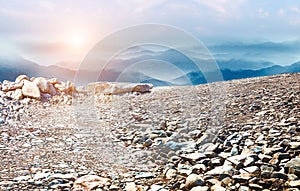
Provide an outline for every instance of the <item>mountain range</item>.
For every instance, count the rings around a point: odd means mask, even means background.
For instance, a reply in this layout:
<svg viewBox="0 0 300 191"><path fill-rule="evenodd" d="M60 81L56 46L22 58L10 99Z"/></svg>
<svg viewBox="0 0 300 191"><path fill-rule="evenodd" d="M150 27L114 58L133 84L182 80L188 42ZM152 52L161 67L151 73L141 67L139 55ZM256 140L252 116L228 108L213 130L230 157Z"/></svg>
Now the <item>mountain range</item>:
<svg viewBox="0 0 300 191"><path fill-rule="evenodd" d="M195 65L191 59L174 49L170 49L157 51L145 49L141 47L135 47L126 52L121 53L111 60L105 69L101 72L85 69L80 71L86 80L76 81L80 86L90 82L88 77L92 74L98 74L98 81L114 81L137 82L143 82L152 83L156 86L181 85L193 85L207 83L203 73ZM296 62L289 65L281 66L268 61L254 61L242 59L216 59L219 68L210 71L206 71L205 75L215 75L218 69L223 76L223 80L228 80L253 77L275 75L273 74L300 72L300 62ZM18 75L23 74L30 76L43 76L47 78L57 77L59 79L65 81L75 81L77 71L61 67L57 65L44 66L25 59L20 56L13 56L15 57L0 58L0 81L7 80L13 81ZM212 60L202 60L199 58L193 58L204 64L209 64L213 62Z"/></svg>

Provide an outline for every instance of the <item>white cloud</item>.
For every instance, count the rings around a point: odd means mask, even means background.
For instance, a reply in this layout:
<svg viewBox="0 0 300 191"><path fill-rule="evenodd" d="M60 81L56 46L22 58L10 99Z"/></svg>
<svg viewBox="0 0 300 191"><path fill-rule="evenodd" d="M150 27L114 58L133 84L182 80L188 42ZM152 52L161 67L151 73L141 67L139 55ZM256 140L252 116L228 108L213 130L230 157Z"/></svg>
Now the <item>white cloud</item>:
<svg viewBox="0 0 300 191"><path fill-rule="evenodd" d="M291 11L296 13L299 14L300 14L300 9L297 7L291 7L290 9Z"/></svg>
<svg viewBox="0 0 300 191"><path fill-rule="evenodd" d="M40 7L44 9L51 10L53 10L54 9L56 5L54 4L55 3L47 0L43 0L45 1L39 1L37 2Z"/></svg>
<svg viewBox="0 0 300 191"><path fill-rule="evenodd" d="M300 19L297 19L290 21L289 24L294 25L300 25Z"/></svg>
<svg viewBox="0 0 300 191"><path fill-rule="evenodd" d="M278 12L279 16L283 17L286 16L286 12L285 9L281 8L281 10L280 8Z"/></svg>
<svg viewBox="0 0 300 191"><path fill-rule="evenodd" d="M263 8L259 8L258 10L259 16L264 17L269 17L270 15L270 13L269 12L264 10Z"/></svg>
<svg viewBox="0 0 300 191"><path fill-rule="evenodd" d="M218 19L224 20L228 18L237 17L239 17L242 11L241 12L241 7L245 2L245 0L234 0L236 1L228 0L213 0L215 1L207 0L195 0L195 2L199 4L207 7L213 11L212 13L218 17Z"/></svg>

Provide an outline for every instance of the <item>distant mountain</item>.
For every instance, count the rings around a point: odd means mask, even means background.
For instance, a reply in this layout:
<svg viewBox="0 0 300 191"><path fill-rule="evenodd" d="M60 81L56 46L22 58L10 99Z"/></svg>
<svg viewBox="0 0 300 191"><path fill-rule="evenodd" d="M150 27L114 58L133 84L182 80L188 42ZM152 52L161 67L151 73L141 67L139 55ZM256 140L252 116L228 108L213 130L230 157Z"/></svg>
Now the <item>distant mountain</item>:
<svg viewBox="0 0 300 191"><path fill-rule="evenodd" d="M222 76L225 81L229 80L247 78L275 75L275 74L290 73L300 72L300 62L297 62L293 64L288 66L279 66L277 65L257 70L242 70L234 71L227 69L221 69ZM206 80L203 74L198 72L192 72L188 74L188 75L192 77L193 81L192 79L193 84L201 84L206 83Z"/></svg>
<svg viewBox="0 0 300 191"><path fill-rule="evenodd" d="M75 75L75 71L63 68L56 66L42 66L35 63L31 61L25 59L19 56L14 56L13 58L11 57L3 59L4 58L0 58L0 81L6 80L13 81L14 81L17 76L21 74L24 74L29 76L30 77L35 77L42 76L48 78L56 77L57 78L64 81L73 81Z"/></svg>
<svg viewBox="0 0 300 191"><path fill-rule="evenodd" d="M115 58L104 71L95 71L81 70L78 72L74 70L68 69L53 65L51 66L42 66L18 56L10 57L4 59L0 57L0 81L7 80L14 81L17 76L24 73L30 77L44 76L42 77L50 78L55 77L64 81L75 81L77 85L85 85L90 82L95 81L116 81L120 80L130 82L140 82L151 83L156 86L181 85L194 85L207 83L204 75L199 70L191 60L176 50L172 49L153 54L155 53L152 52L128 59ZM300 61L288 66L283 66L275 65L271 62L256 62L239 59L231 59L229 60L217 60L220 70L224 80L228 80L273 75L283 73L287 73L300 72ZM161 68L157 67L154 71L138 70L128 70L131 66L135 67L135 63L143 61L144 60L157 60L169 63L176 69L180 70L180 73L173 73L177 71L168 68L164 68L164 74ZM133 50L137 52L144 52L148 50L134 48ZM216 71L209 71L206 75L214 76ZM208 65L210 62L205 60L202 62L207 62Z"/></svg>
<svg viewBox="0 0 300 191"><path fill-rule="evenodd" d="M275 74L290 73L300 72L300 62L298 62L288 66L272 66L270 67L257 70L241 70L235 71L237 70L222 69L220 70L224 80L226 81L229 80L247 78L275 75ZM138 74L132 74L132 76L138 76L141 78L139 79L136 78L137 82L145 82L154 84L155 86L176 85L194 85L203 84L207 83L207 79L206 81L205 76L202 72L197 71L197 72L193 71L174 79L167 81L165 81L149 76ZM211 76L217 75L217 73L211 72L205 74Z"/></svg>
<svg viewBox="0 0 300 191"><path fill-rule="evenodd" d="M228 60L217 60L218 66L219 64L220 69L224 69L222 70L228 69L233 71L244 70L256 70L273 66L275 65L274 63L265 61L255 61L257 62L240 59L230 59Z"/></svg>

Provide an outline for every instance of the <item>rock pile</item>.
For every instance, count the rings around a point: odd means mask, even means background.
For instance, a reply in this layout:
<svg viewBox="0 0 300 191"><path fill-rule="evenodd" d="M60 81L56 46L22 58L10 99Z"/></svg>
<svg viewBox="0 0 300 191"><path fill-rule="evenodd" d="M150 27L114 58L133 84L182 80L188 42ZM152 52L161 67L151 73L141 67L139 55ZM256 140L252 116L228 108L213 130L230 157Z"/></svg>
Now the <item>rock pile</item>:
<svg viewBox="0 0 300 191"><path fill-rule="evenodd" d="M15 82L11 82L6 80L1 84L0 85L0 92L1 96L6 96L15 100L20 100L24 98L31 98L39 100L46 100L51 97L56 95L60 95L62 93L67 94L71 94L76 91L75 87L71 82L67 81L66 83L58 81L56 78L50 79L48 80L42 77L33 78L29 79L29 77L25 75L19 75L15 80Z"/></svg>

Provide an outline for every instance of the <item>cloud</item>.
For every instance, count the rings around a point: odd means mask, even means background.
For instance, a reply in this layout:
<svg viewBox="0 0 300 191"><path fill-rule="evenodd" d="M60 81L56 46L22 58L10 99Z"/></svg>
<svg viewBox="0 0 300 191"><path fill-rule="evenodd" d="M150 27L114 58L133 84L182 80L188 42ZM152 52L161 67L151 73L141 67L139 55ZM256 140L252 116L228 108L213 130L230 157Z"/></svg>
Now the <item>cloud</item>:
<svg viewBox="0 0 300 191"><path fill-rule="evenodd" d="M297 7L291 7L290 9L291 11L296 13L299 14L300 14L300 9Z"/></svg>
<svg viewBox="0 0 300 191"><path fill-rule="evenodd" d="M53 1L43 0L44 1L39 1L37 2L39 6L43 9L51 10L55 10L54 9L56 6Z"/></svg>
<svg viewBox="0 0 300 191"><path fill-rule="evenodd" d="M290 21L289 24L294 25L300 25L300 19L297 19Z"/></svg>
<svg viewBox="0 0 300 191"><path fill-rule="evenodd" d="M270 15L270 13L269 12L264 10L263 8L259 8L258 10L259 16L264 17L269 17Z"/></svg>
<svg viewBox="0 0 300 191"><path fill-rule="evenodd" d="M229 18L227 17L239 16L240 14L240 8L244 3L246 1L242 0L235 0L234 2L230 0L216 0L212 1L202 0L195 0L199 5L203 5L209 8L219 15L221 18L225 19L224 17Z"/></svg>
<svg viewBox="0 0 300 191"><path fill-rule="evenodd" d="M152 8L156 6L163 5L165 2L165 0L159 0L143 1L132 0L130 1L134 4L136 8L134 9L134 13L143 13L147 11L152 9Z"/></svg>
<svg viewBox="0 0 300 191"><path fill-rule="evenodd" d="M285 9L281 8L280 10L279 8L278 15L282 17L286 16L286 12Z"/></svg>

